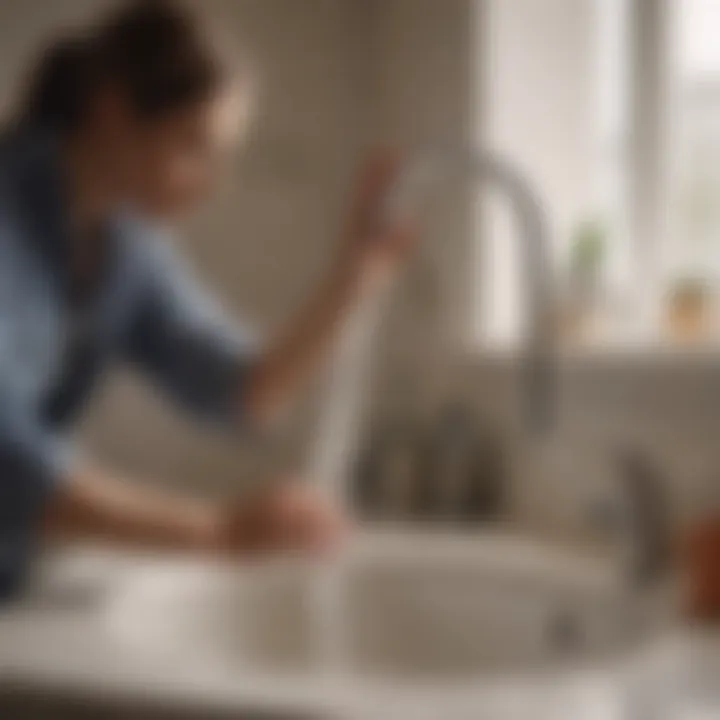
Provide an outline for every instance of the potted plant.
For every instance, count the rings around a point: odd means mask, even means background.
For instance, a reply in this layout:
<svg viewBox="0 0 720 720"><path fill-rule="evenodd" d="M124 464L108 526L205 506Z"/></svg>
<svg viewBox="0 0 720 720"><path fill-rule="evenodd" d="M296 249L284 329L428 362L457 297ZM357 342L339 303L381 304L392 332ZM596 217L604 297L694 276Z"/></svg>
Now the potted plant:
<svg viewBox="0 0 720 720"><path fill-rule="evenodd" d="M567 314L571 333L575 337L587 337L595 330L600 301L607 244L607 232L605 224L595 219L589 219L578 224L571 238L568 256L567 276L568 280Z"/></svg>

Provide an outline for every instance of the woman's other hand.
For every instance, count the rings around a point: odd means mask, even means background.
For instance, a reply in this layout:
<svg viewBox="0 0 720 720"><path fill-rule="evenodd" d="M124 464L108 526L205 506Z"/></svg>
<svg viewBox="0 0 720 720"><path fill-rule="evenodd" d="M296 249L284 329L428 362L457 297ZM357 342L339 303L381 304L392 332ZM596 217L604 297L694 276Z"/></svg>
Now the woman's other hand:
<svg viewBox="0 0 720 720"><path fill-rule="evenodd" d="M274 553L295 553L313 555L325 555L339 549L349 534L349 523L342 513L325 498L311 487L296 482L292 482L267 489L237 505L221 511L215 535L212 542L212 549L222 553L244 556L262 556Z"/></svg>

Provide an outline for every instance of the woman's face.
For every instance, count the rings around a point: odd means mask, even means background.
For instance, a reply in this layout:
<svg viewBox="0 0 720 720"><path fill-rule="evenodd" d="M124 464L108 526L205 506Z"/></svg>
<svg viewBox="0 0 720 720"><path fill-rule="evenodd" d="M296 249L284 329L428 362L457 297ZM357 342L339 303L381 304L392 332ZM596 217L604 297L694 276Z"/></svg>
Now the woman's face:
<svg viewBox="0 0 720 720"><path fill-rule="evenodd" d="M228 93L211 101L196 104L153 119L136 119L131 113L121 114L114 125L116 141L112 143L114 161L123 195L140 210L159 219L171 220L193 209L205 197L212 186L219 160L237 140L245 126L245 113L239 95Z"/></svg>

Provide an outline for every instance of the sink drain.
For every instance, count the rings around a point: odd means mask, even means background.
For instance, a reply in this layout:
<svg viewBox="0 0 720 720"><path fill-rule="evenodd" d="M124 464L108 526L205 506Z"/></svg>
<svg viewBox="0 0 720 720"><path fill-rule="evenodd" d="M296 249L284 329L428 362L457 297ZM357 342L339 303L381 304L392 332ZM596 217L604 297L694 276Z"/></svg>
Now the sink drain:
<svg viewBox="0 0 720 720"><path fill-rule="evenodd" d="M545 632L546 644L553 652L565 655L579 651L583 644L583 634L578 617L573 613L567 610L560 610L553 613L548 620Z"/></svg>

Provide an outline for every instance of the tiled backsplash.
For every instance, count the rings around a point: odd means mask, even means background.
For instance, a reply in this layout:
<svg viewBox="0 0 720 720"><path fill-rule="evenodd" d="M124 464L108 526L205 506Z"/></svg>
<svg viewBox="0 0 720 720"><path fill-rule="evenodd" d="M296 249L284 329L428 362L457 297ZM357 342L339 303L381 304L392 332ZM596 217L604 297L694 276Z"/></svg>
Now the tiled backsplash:
<svg viewBox="0 0 720 720"><path fill-rule="evenodd" d="M720 418L720 358L681 356L660 358L649 356L588 359L562 361L557 368L557 394L556 423L547 440L522 462L529 442L519 420L518 368L497 361L469 362L460 375L464 393L479 410L503 426L516 447L514 489L520 506L549 514L574 516L579 508L578 501L596 488L611 487L615 479L617 452L627 449L640 449L658 467L678 519L683 519L708 507L720 497L720 446L717 435Z"/></svg>

